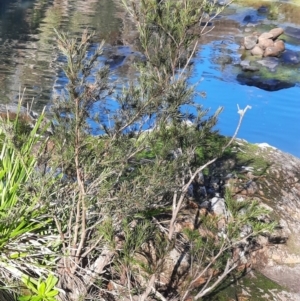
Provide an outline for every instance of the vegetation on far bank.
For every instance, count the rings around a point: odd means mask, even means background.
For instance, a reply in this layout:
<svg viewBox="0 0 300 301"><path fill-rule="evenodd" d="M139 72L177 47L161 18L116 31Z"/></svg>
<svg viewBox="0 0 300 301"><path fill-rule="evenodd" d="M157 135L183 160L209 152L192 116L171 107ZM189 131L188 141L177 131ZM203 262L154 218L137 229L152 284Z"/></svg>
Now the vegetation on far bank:
<svg viewBox="0 0 300 301"><path fill-rule="evenodd" d="M207 17L214 18L223 8L216 7L211 1L184 0L180 1L139 1L123 0L130 21L134 23L139 33L139 46L147 60L136 64L138 76L125 85L121 93L116 93L109 68L97 60L102 54L104 43L91 55L89 49L93 36L85 31L79 39L69 39L67 35L57 32L58 47L66 59L65 73L69 81L60 98L52 106L54 129L53 136L45 137L49 124L42 126L43 112L31 131L23 133L18 120L2 122L0 136L1 153L0 168L1 215L0 230L0 271L3 284L8 289L0 291L0 299L25 301L88 300L198 300L212 292L233 273L243 274L248 268L244 246L255 241L255 237L272 231L276 224L263 222L261 218L269 212L256 201L236 201L232 196L230 188L222 192L227 206L221 215L208 208L201 208L196 196L189 191L198 185L202 174L221 156L225 154L234 139L221 137L214 129L221 109L211 115L199 104L194 101L195 90L188 82L193 66L192 62L200 37L193 32L193 27L210 21ZM247 109L239 110L240 123ZM200 36L208 31L204 24ZM243 228L248 228L246 234L240 235ZM90 135L96 129L101 135Z"/></svg>

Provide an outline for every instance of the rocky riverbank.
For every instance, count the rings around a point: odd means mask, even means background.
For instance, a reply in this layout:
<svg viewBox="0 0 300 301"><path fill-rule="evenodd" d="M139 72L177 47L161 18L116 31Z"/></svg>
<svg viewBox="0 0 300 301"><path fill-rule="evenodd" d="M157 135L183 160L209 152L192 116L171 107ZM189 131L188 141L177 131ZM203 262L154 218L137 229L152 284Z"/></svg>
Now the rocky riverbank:
<svg viewBox="0 0 300 301"><path fill-rule="evenodd" d="M300 159L265 144L250 144L243 140L237 140L231 154L220 159L215 165L211 167L208 176L203 176L204 185L200 186L200 191L207 191L214 194L208 198L208 202L216 213L220 212L220 208L226 208L221 199L217 207L215 194L220 194L225 187L230 187L236 200L256 200L271 211L269 218L278 221L278 226L274 233L268 237L261 235L257 241L256 249L247 260L253 271L257 271L284 287L266 290L265 282L250 271L249 276L250 282L244 283L242 279L239 284L244 288L238 292L244 298L239 300L300 300L299 278L300 274L300 200ZM259 297L254 298L257 290L265 291ZM202 199L200 206L204 203Z"/></svg>

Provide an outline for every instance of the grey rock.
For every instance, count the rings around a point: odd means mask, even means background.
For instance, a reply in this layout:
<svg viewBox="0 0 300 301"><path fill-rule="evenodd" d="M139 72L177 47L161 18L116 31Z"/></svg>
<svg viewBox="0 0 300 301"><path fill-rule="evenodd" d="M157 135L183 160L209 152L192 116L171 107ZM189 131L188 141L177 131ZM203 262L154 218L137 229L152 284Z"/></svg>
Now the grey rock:
<svg viewBox="0 0 300 301"><path fill-rule="evenodd" d="M207 195L206 187L205 186L201 186L199 189L199 195L204 197L208 196Z"/></svg>
<svg viewBox="0 0 300 301"><path fill-rule="evenodd" d="M246 67L250 66L250 61L248 60L244 60L240 62L241 67Z"/></svg>
<svg viewBox="0 0 300 301"><path fill-rule="evenodd" d="M205 178L204 180L204 174L201 172L199 172L197 176L197 181L199 184L204 183Z"/></svg>
<svg viewBox="0 0 300 301"><path fill-rule="evenodd" d="M243 85L254 86L267 91L277 91L283 89L290 88L295 86L295 83L291 82L283 81L276 79L266 79L262 78L256 75L250 76L242 73L237 75L237 81L241 84Z"/></svg>
<svg viewBox="0 0 300 301"><path fill-rule="evenodd" d="M299 28L288 26L285 30L285 34L289 36L297 39L300 40L300 28Z"/></svg>
<svg viewBox="0 0 300 301"><path fill-rule="evenodd" d="M254 181L250 180L252 181L248 181L245 186L245 187L247 191L248 195L252 195L256 193L258 189L258 188L257 184Z"/></svg>
<svg viewBox="0 0 300 301"><path fill-rule="evenodd" d="M194 197L194 186L191 184L188 188L188 189L187 193L189 197Z"/></svg>
<svg viewBox="0 0 300 301"><path fill-rule="evenodd" d="M260 69L258 67L249 65L250 66L243 66L242 69L243 71L247 71L254 72L258 71Z"/></svg>
<svg viewBox="0 0 300 301"><path fill-rule="evenodd" d="M121 66L124 62L126 57L125 55L113 54L105 61L106 66L107 65L109 65L110 69L115 69Z"/></svg>
<svg viewBox="0 0 300 301"><path fill-rule="evenodd" d="M280 62L278 58L274 57L267 57L261 60L258 60L257 63L273 71L279 64L279 62Z"/></svg>
<svg viewBox="0 0 300 301"><path fill-rule="evenodd" d="M203 201L205 202L201 202L199 206L200 208L204 208L210 210L211 208L211 203L208 201Z"/></svg>
<svg viewBox="0 0 300 301"><path fill-rule="evenodd" d="M242 238L247 236L253 232L252 227L249 225L243 225L241 229L240 228L241 233L240 231L240 237L242 237Z"/></svg>
<svg viewBox="0 0 300 301"><path fill-rule="evenodd" d="M225 200L223 198L215 197L211 199L211 209L216 215L220 215L224 216L226 215L226 211Z"/></svg>

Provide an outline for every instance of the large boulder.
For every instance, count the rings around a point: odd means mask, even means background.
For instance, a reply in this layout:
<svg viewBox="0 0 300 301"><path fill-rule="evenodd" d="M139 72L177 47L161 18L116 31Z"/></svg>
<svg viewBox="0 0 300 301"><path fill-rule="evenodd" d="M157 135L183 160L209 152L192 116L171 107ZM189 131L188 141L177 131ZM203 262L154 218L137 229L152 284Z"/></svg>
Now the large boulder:
<svg viewBox="0 0 300 301"><path fill-rule="evenodd" d="M285 299L263 299L266 300L288 300L293 301L300 300L300 288L299 284L300 270L300 165L300 159L279 150L265 143L254 145L238 139L234 148L237 152L229 158L220 159L216 165L211 168L212 173L220 175L220 179L224 180L224 186L230 187L230 190L235 192L235 199L239 201L256 199L259 202L271 212L269 217L262 216L262 222L266 222L270 218L275 219L278 225L272 235L267 235L263 234L256 240L257 246L251 257L253 267L257 270L261 271L264 275L289 289L290 292ZM252 230L243 227L241 232L246 234ZM220 198L213 198L211 201L217 204Z"/></svg>

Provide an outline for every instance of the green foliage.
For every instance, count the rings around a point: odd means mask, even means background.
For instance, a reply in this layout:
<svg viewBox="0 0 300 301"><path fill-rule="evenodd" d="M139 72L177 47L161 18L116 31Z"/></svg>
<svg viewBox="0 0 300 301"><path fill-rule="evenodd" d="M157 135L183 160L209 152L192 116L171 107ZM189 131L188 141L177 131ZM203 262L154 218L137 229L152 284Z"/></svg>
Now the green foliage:
<svg viewBox="0 0 300 301"><path fill-rule="evenodd" d="M265 216L269 214L269 210L262 206L261 206L259 202L254 200L250 201L249 200L241 201L237 201L233 199L229 191L227 191L225 196L227 208L231 218L227 228L230 237L237 239L240 239L239 235L241 230L243 226L247 225L251 227L251 232L249 236L254 237L262 233L271 233L276 226L276 222L266 223L261 221Z"/></svg>
<svg viewBox="0 0 300 301"><path fill-rule="evenodd" d="M22 296L18 297L18 301L54 301L58 300L54 297L57 296L59 292L55 287L59 279L52 274L49 274L46 280L45 281L41 278L37 281L34 279L27 276L22 277L22 281L25 285L32 293L32 295L26 296Z"/></svg>
<svg viewBox="0 0 300 301"><path fill-rule="evenodd" d="M151 223L146 220L129 222L128 220L123 220L122 226L124 238L124 242L122 248L120 256L123 263L124 261L125 266L129 266L134 260L134 256L137 252L141 250L141 246L152 238L153 238L154 232L155 227Z"/></svg>
<svg viewBox="0 0 300 301"><path fill-rule="evenodd" d="M266 225L257 221L264 212L257 203L237 204L227 196L226 200L230 217L221 233L219 225L222 219L209 213L196 218L194 228L178 233L174 230L187 199L187 188L195 179L196 175L222 154L229 139L221 137L213 130L221 109L209 117L203 107L195 102L195 90L188 82L192 69L191 61L195 53L199 38L205 29L198 26L212 9L219 11L210 1L183 0L141 1L137 3L133 1L123 1L139 32L140 50L146 55L146 61L136 64L138 77L125 85L121 93L110 81L110 70L97 58L103 54L104 43L100 44L93 54L89 54L93 36L85 31L80 39L69 39L67 35L57 32L58 46L66 59L64 71L68 81L67 87L53 106L56 128L51 140L55 146L47 155L44 172L39 171L35 158L31 153L35 140L37 128L16 149L10 139L2 143L3 165L1 188L5 194L4 204L11 210L15 205L22 214L14 222L3 228L2 249L14 240L21 245L20 236L34 232L41 248L39 255L45 250L49 253L37 262L41 264L58 261L57 274L60 280L50 274L48 278L36 276L46 274L37 269L28 273L20 273L19 277L31 291L32 295L19 297L20 301L32 300L49 301L54 300L60 291L54 286L59 285L66 292L57 297L67 301L90 298L89 293L94 291L106 293L108 283L113 286L113 295L132 298L132 294L139 295L139 300L146 300L171 257L171 251L181 252L180 257L187 253L192 259L187 260L191 266L184 277L192 277L191 284L199 276L210 274L203 286L205 296L207 284L211 290L219 281L217 277L228 265L234 270L235 263L230 262L234 244L239 242L240 227L250 223L255 235L267 229ZM177 271L181 257L174 268L167 289L174 290L176 295L185 295L176 287ZM21 252L8 252L10 260L24 260L29 252L24 246ZM49 245L47 239L49 233L59 239L59 243ZM26 182L35 183L34 192L26 191ZM91 119L100 136L92 136ZM55 222L46 228L50 215ZM113 109L110 102L112 94L116 105Z"/></svg>
<svg viewBox="0 0 300 301"><path fill-rule="evenodd" d="M13 122L1 120L0 131L0 143L1 147L0 160L0 214L1 218L0 225L0 271L9 282L9 275L19 279L29 273L45 274L50 269L54 262L48 259L53 254L49 248L54 238L53 232L51 235L44 233L51 221L45 207L39 202L39 198L33 193L29 186L36 167L38 151L40 145L38 131L41 127L44 116L43 113L30 131L19 131L25 127L19 124L21 122L18 118Z"/></svg>

